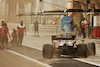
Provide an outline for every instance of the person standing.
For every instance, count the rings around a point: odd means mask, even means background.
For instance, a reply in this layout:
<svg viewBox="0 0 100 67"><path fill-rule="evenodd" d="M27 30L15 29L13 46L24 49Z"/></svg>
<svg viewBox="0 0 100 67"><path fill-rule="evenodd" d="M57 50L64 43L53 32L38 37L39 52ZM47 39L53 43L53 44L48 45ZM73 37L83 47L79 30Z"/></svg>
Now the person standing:
<svg viewBox="0 0 100 67"><path fill-rule="evenodd" d="M70 23L72 34L73 36L74 34L74 29L75 25L73 24L75 24L72 18L72 21Z"/></svg>
<svg viewBox="0 0 100 67"><path fill-rule="evenodd" d="M82 31L83 37L84 38L86 38L86 34L85 31L87 22L86 21L84 17L82 22L81 20Z"/></svg>
<svg viewBox="0 0 100 67"><path fill-rule="evenodd" d="M0 30L0 43L1 49L3 47L1 41L1 31L2 25L1 27L2 23L1 21Z"/></svg>
<svg viewBox="0 0 100 67"><path fill-rule="evenodd" d="M35 37L37 32L37 37L39 37L39 29L38 31L39 25L37 19L35 23L34 21L33 29L34 27L34 35Z"/></svg>
<svg viewBox="0 0 100 67"><path fill-rule="evenodd" d="M1 42L1 46L3 50L4 48L7 49L8 47L7 48L8 42L8 34L10 38L10 36L9 31L6 23L2 23L1 34L1 39L2 37Z"/></svg>
<svg viewBox="0 0 100 67"><path fill-rule="evenodd" d="M20 46L22 46L23 36L24 38L24 32L26 36L26 29L25 25L24 25L22 20L21 20L19 25L17 27L18 41L18 46L22 47Z"/></svg>

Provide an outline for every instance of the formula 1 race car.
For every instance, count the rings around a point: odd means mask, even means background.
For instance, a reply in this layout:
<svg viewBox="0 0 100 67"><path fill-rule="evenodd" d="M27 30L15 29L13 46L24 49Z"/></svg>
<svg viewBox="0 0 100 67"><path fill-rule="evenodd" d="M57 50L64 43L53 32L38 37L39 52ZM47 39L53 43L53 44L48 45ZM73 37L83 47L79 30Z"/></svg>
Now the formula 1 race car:
<svg viewBox="0 0 100 67"><path fill-rule="evenodd" d="M77 42L76 40L76 36L74 35L53 35L52 38L52 44L44 44L43 49L43 57L46 58L53 58L53 56L57 57L61 57L61 55L73 55L77 57L84 57L91 56L95 56L96 52L96 50L95 43L86 43L88 44L84 43L83 39L81 42Z"/></svg>

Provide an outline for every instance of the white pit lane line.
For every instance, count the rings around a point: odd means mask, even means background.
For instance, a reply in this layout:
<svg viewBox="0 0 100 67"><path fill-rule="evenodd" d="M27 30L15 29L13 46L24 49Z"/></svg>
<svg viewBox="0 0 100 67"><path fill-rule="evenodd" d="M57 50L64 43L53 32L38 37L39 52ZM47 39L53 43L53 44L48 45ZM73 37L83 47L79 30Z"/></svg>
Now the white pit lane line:
<svg viewBox="0 0 100 67"><path fill-rule="evenodd" d="M49 65L41 62L34 59L21 54L11 50L6 50L9 52L17 55L27 59L34 62L42 65L46 67L53 67Z"/></svg>
<svg viewBox="0 0 100 67"><path fill-rule="evenodd" d="M100 64L98 64L91 62L83 60L77 58L73 58L74 60L86 63L93 65L100 67ZM29 47L35 49L42 51L42 49L37 48L27 45L24 44L24 46Z"/></svg>
<svg viewBox="0 0 100 67"><path fill-rule="evenodd" d="M35 49L42 51L42 49L36 47L30 46L32 45L27 45L23 44L24 46Z"/></svg>
<svg viewBox="0 0 100 67"><path fill-rule="evenodd" d="M75 58L73 58L74 60L86 63L93 65L100 67L100 64L98 64L91 62L79 59Z"/></svg>

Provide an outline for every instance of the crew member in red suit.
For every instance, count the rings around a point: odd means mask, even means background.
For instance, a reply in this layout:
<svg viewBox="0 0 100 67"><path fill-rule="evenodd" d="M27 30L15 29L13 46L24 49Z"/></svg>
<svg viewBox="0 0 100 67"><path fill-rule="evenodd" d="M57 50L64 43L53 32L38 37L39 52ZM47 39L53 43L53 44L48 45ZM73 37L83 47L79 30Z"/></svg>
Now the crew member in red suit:
<svg viewBox="0 0 100 67"><path fill-rule="evenodd" d="M0 45L2 48L1 39L1 30L2 26L0 24Z"/></svg>
<svg viewBox="0 0 100 67"><path fill-rule="evenodd" d="M2 23L1 34L1 48L4 49L4 48L7 49L8 47L7 48L8 42L8 34L10 38L9 31L9 30L6 23Z"/></svg>
<svg viewBox="0 0 100 67"><path fill-rule="evenodd" d="M85 17L81 23L82 29L83 38L86 38L86 33L85 32L87 21L86 23Z"/></svg>
<svg viewBox="0 0 100 67"><path fill-rule="evenodd" d="M23 36L24 38L24 32L26 36L26 29L25 25L24 25L22 20L21 20L19 25L17 27L18 39L18 46L22 47L20 46L22 46Z"/></svg>

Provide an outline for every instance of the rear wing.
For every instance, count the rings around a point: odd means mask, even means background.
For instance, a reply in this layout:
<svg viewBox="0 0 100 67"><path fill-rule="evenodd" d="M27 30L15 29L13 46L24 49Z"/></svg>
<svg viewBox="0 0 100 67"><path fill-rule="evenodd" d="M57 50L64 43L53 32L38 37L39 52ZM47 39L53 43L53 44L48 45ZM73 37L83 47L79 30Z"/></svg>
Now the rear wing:
<svg viewBox="0 0 100 67"><path fill-rule="evenodd" d="M53 35L52 38L52 44L54 40L73 40L77 37L74 35Z"/></svg>

